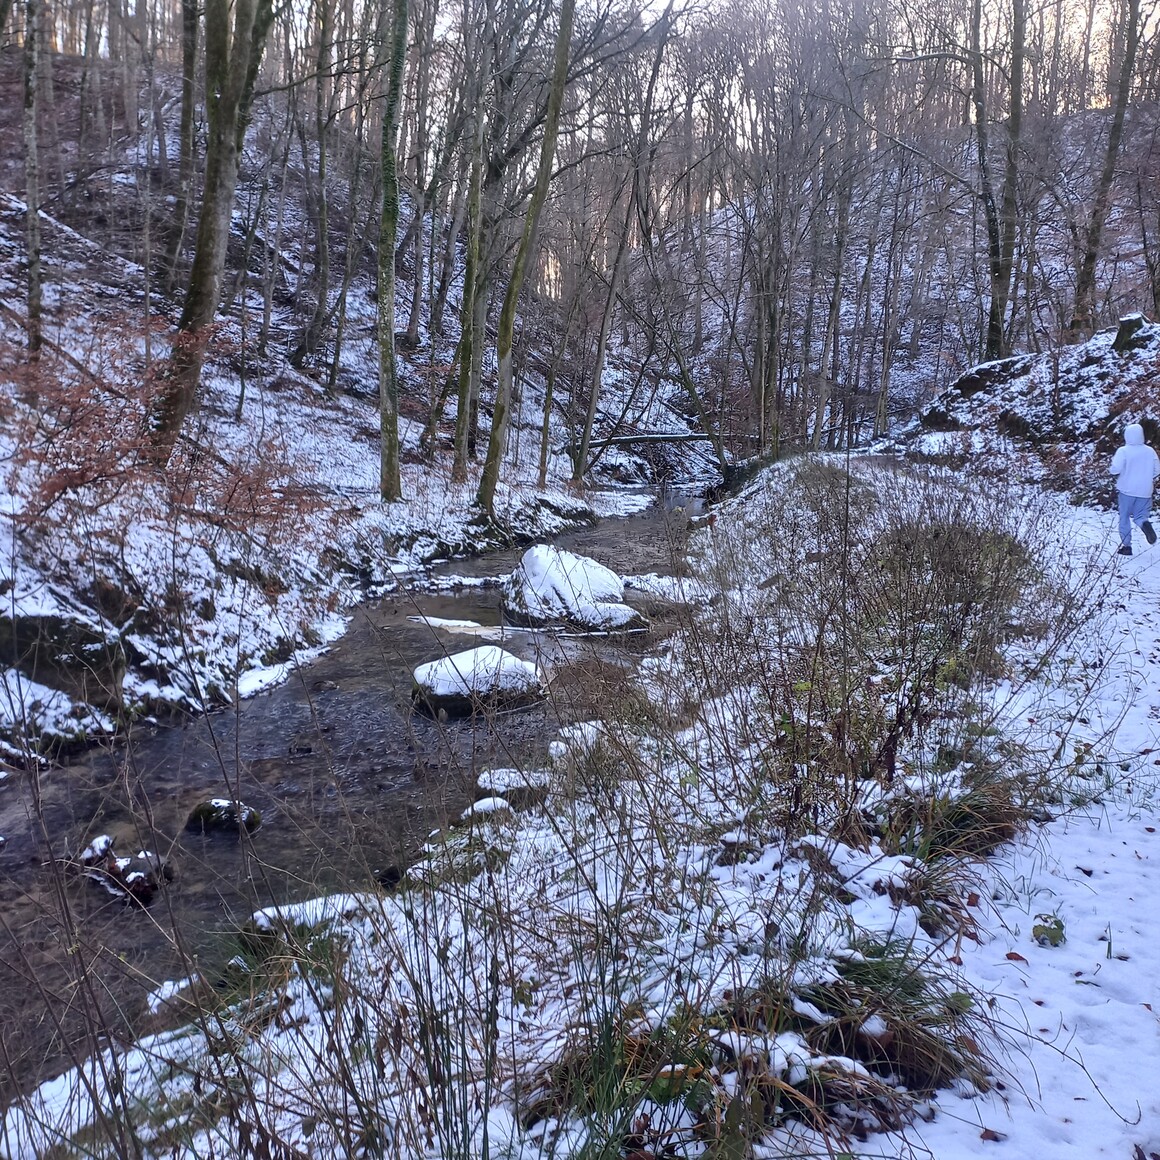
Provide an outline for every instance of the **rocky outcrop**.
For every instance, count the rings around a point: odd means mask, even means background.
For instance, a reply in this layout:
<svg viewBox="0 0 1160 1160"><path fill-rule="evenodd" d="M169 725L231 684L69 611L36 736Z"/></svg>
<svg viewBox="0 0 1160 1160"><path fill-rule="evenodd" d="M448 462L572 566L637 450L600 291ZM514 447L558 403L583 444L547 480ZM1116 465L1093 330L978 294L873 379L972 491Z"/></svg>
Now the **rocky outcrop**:
<svg viewBox="0 0 1160 1160"><path fill-rule="evenodd" d="M1129 422L1141 422L1149 443L1160 441L1160 326L1134 314L1123 319L1118 329L1101 332L1087 342L1040 355L1022 355L974 367L932 401L889 443L914 457L985 472L992 469L1008 478L1020 478L1069 492L1077 501L1100 503L1115 499L1106 468Z"/></svg>
<svg viewBox="0 0 1160 1160"><path fill-rule="evenodd" d="M0 616L0 666L19 670L33 681L63 692L73 699L99 708L116 710L120 707L126 664L125 651L117 635L103 631L98 626L52 612L41 614L31 612Z"/></svg>

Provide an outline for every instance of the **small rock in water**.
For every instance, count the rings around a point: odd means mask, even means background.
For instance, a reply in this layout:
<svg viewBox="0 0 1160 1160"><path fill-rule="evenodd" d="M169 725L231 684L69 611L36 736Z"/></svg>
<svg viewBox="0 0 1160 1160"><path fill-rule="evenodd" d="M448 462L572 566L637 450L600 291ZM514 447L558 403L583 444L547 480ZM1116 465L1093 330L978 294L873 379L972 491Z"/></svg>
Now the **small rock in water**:
<svg viewBox="0 0 1160 1160"><path fill-rule="evenodd" d="M108 834L96 838L82 851L79 860L84 876L104 887L110 894L132 901L144 907L152 902L161 886L173 880L173 871L167 859L151 851L142 850L133 856L118 857L114 849L114 839Z"/></svg>
<svg viewBox="0 0 1160 1160"><path fill-rule="evenodd" d="M261 817L257 809L242 802L228 799L210 799L195 806L186 823L185 829L191 831L219 831L237 833L242 829L251 834L258 829L261 823Z"/></svg>

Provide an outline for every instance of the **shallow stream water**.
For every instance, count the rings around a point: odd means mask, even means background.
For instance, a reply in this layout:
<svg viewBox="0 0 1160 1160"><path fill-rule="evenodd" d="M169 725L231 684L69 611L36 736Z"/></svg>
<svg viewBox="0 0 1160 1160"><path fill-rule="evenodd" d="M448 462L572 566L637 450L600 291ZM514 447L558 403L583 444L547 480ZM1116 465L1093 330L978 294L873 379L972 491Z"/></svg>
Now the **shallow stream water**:
<svg viewBox="0 0 1160 1160"><path fill-rule="evenodd" d="M499 588L478 583L453 589L454 577L495 578L511 572L521 552L511 551L450 563L390 595L357 608L347 632L333 647L282 685L225 710L179 726L139 726L116 747L95 748L39 775L15 774L0 790L0 920L0 1102L85 1056L108 1034L127 1037L147 1029L146 996L161 981L197 971L211 983L237 949L235 933L256 908L340 889L369 889L414 858L428 834L458 816L473 798L477 773L485 768L541 763L560 723L598 714L601 700L623 686L624 670L667 630L661 609L653 631L640 637L567 639L516 630L504 636L505 649L540 661L553 676L551 697L535 708L441 723L411 711L411 672L417 664L484 642L408 618L420 616L501 624ZM681 555L682 524L660 505L639 516L613 520L557 538L557 545L595 558L623 575L673 571ZM103 832L112 835L121 855L149 848L170 858L175 878L146 910L114 897L63 864ZM208 797L238 798L262 812L262 826L250 837L184 831L191 807Z"/></svg>

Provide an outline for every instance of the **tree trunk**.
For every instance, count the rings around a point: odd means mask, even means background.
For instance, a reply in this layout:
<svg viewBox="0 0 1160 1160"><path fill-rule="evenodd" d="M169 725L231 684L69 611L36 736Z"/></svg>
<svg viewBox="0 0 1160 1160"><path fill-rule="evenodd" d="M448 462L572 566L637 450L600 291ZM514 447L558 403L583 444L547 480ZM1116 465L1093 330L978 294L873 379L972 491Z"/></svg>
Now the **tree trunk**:
<svg viewBox="0 0 1160 1160"><path fill-rule="evenodd" d="M1012 289L1012 276L1015 242L1018 230L1017 209L1017 183L1020 159L1026 26L1025 0L1013 0L1012 19L1012 64L1010 76L1010 101L1003 194L999 223L999 247L997 261L993 259L987 341L987 358L1000 358L1009 352L1006 313Z"/></svg>
<svg viewBox="0 0 1160 1160"><path fill-rule="evenodd" d="M849 165L850 171L840 176L841 185L837 191L838 205L835 245L835 269L823 340L823 348L819 368L819 388L816 402L814 427L811 438L811 449L817 451L820 447L834 382L838 378L841 317L841 300L846 250L849 240L849 217L854 185L853 164L847 159L842 162L843 166Z"/></svg>
<svg viewBox="0 0 1160 1160"><path fill-rule="evenodd" d="M473 383L477 383L483 337L483 325L477 326L477 305L486 306L480 268L481 257L483 157L486 95L490 78L491 47L486 42L494 17L494 4L489 0L486 9L485 35L479 39L483 58L482 70L476 102L467 206L468 238L461 310L461 337L459 345L459 383L454 441L454 454L451 482L465 483L467 476L467 461L472 427ZM465 12L465 41L469 31ZM448 244L454 248L454 236Z"/></svg>
<svg viewBox="0 0 1160 1160"><path fill-rule="evenodd" d="M318 47L315 61L314 109L315 135L318 155L313 196L308 193L308 202L314 210L315 240L314 272L316 287L316 296L310 319L290 358L291 365L301 366L306 359L314 355L320 343L325 325L329 317L330 260L328 172L328 138L331 115L331 54L333 34L333 17L330 0L318 0ZM309 160L304 121L299 119L299 133L302 146L304 171L309 175Z"/></svg>
<svg viewBox="0 0 1160 1160"><path fill-rule="evenodd" d="M993 326L1002 254L1002 238L998 208L996 207L990 171L988 115L981 35L982 9L981 0L972 0L970 57L972 72L971 99L974 111L979 174L979 196L983 205L987 240L989 296L988 326L985 347L985 359L995 359L1002 356L1001 327L997 329Z"/></svg>
<svg viewBox="0 0 1160 1160"><path fill-rule="evenodd" d="M408 0L394 0L388 83L382 130L382 211L378 252L378 336L380 352L380 496L386 503L402 499L399 453L398 420L398 379L395 345L395 252L399 212L399 191L396 156L403 73L407 40Z"/></svg>
<svg viewBox="0 0 1160 1160"><path fill-rule="evenodd" d="M202 368L220 296L241 150L263 46L273 17L272 0L233 0L234 26L230 37L230 0L206 0L205 34L206 94L208 127L205 182L194 260L177 338L161 390L151 416L155 449L166 455L179 435L182 424L195 403Z"/></svg>
<svg viewBox="0 0 1160 1160"><path fill-rule="evenodd" d="M166 258L166 293L171 292L176 281L176 270L188 224L189 204L193 178L194 154L194 131L196 108L196 68L199 35L198 0L182 0L182 90L179 141L179 185Z"/></svg>
<svg viewBox="0 0 1160 1160"><path fill-rule="evenodd" d="M443 335L443 314L445 309L447 296L454 273L454 262L457 249L457 241L466 219L467 197L461 182L460 187L456 190L450 228L447 233L438 285L430 314L430 331L437 335Z"/></svg>
<svg viewBox="0 0 1160 1160"><path fill-rule="evenodd" d="M550 445L551 414L556 382L560 365L567 350L574 322L579 310L580 300L580 292L575 292L572 297L559 345L555 352L546 377L544 403L542 417L537 478L537 487L546 488Z"/></svg>
<svg viewBox="0 0 1160 1160"><path fill-rule="evenodd" d="M632 159L632 181L611 274L609 288L602 313L591 383L589 404L578 452L574 462L573 481L579 485L587 468L588 450L600 397L604 367L614 308L618 297L624 268L632 219L638 207L655 90L664 54L669 27L666 16L663 34L659 40L642 109L640 127Z"/></svg>
<svg viewBox="0 0 1160 1160"><path fill-rule="evenodd" d="M544 125L544 135L534 189L500 316L497 339L498 381L490 435L477 500L489 517L494 518L494 497L509 424L513 385L512 353L516 309L529 257L534 247L539 218L549 188L565 87L575 5L575 0L562 0L556 44L552 83Z"/></svg>
<svg viewBox="0 0 1160 1160"><path fill-rule="evenodd" d="M38 356L42 345L42 277L40 221L40 176L38 131L39 93L38 89L40 44L43 28L41 0L26 0L24 44L24 99L23 128L25 152L26 221L26 241L28 253L27 294L27 327L29 352L34 359Z"/></svg>
<svg viewBox="0 0 1160 1160"><path fill-rule="evenodd" d="M285 131L285 142L278 171L279 175L279 188L278 205L272 242L263 247L263 316L258 341L258 353L265 356L272 322L274 293L281 266L281 248L285 221L288 162L292 141L289 111Z"/></svg>
<svg viewBox="0 0 1160 1160"><path fill-rule="evenodd" d="M1128 0L1127 26L1122 67L1116 92L1113 119L1098 185L1086 235L1086 242L1077 278L1075 310L1071 324L1072 331L1092 329L1095 319L1094 298L1096 266L1101 248L1103 231L1110 207L1112 187L1123 135L1125 117L1130 95L1140 36L1140 0Z"/></svg>
<svg viewBox="0 0 1160 1160"><path fill-rule="evenodd" d="M364 103L360 100L357 107L354 140L353 174L350 179L350 204L347 225L347 238L344 256L343 276L333 312L335 323L334 346L327 382L327 392L332 395L336 391L346 330L349 289L354 277L356 261L365 238L365 232L360 232L357 212L363 165L362 143L364 124Z"/></svg>

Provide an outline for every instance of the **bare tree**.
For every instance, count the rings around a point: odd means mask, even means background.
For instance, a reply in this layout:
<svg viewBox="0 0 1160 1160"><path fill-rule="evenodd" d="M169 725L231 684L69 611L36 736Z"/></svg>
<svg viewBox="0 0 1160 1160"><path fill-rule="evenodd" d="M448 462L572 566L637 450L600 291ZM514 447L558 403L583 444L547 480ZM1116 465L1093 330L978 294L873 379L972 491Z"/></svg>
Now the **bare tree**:
<svg viewBox="0 0 1160 1160"><path fill-rule="evenodd" d="M567 76L575 0L562 0L557 34L553 72L544 126L544 133L534 189L501 311L497 340L498 381L489 441L476 501L489 517L494 518L494 497L509 424L513 384L512 351L516 310L529 258L534 248L539 220L552 174L557 136Z"/></svg>
<svg viewBox="0 0 1160 1160"><path fill-rule="evenodd" d="M382 210L378 251L378 314L380 429L380 495L385 502L393 502L402 498L399 452L399 383L395 344L395 258L399 213L399 187L397 171L397 151L400 103L407 42L408 0L393 0L390 45L388 55L388 77L382 125Z"/></svg>
<svg viewBox="0 0 1160 1160"><path fill-rule="evenodd" d="M39 107L40 45L43 27L41 0L25 0L23 129L25 152L27 275L27 333L30 354L35 357L42 347L42 280L40 214L41 201L38 126Z"/></svg>
<svg viewBox="0 0 1160 1160"><path fill-rule="evenodd" d="M1132 88L1136 58L1140 40L1140 0L1128 0L1125 22L1123 58L1114 97L1113 114L1102 165L1086 230L1076 285L1075 308L1071 325L1072 332L1093 328L1095 314L1094 300L1096 269L1101 250L1104 229L1111 206L1112 187L1124 132L1124 124Z"/></svg>
<svg viewBox="0 0 1160 1160"><path fill-rule="evenodd" d="M195 402L205 355L220 296L243 139L248 125L256 78L266 38L275 13L270 0L205 0L205 70L208 131L204 185L194 260L173 353L151 418L155 445L160 454L167 454ZM233 15L232 34L230 26L231 6Z"/></svg>

